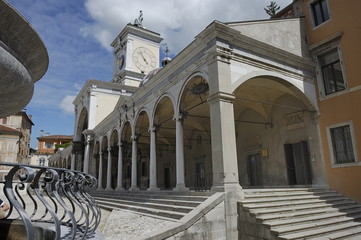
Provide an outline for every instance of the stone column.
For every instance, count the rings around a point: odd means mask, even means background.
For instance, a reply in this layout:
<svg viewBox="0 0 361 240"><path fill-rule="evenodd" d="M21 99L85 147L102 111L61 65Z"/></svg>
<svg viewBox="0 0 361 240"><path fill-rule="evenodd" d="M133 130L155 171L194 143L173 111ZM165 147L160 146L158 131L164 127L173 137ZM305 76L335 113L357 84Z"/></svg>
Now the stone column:
<svg viewBox="0 0 361 240"><path fill-rule="evenodd" d="M209 97L208 100L210 104L211 124L212 149L213 181L212 191L220 191L225 192L225 208L226 230L226 239L238 239L238 234L237 224L238 222L237 203L242 197L242 189L239 184L238 175L238 168L236 148L235 128L234 119L233 102L234 96L223 93L218 93Z"/></svg>
<svg viewBox="0 0 361 240"><path fill-rule="evenodd" d="M71 170L75 170L75 165L76 157L76 153L72 153L71 156Z"/></svg>
<svg viewBox="0 0 361 240"><path fill-rule="evenodd" d="M103 164L102 154L103 154L100 150L99 155L99 166L98 181L98 190L102 190L103 189L102 186L102 178Z"/></svg>
<svg viewBox="0 0 361 240"><path fill-rule="evenodd" d="M226 239L238 239L238 220L237 205L238 201L242 199L243 192L241 186L239 185L238 172L237 153L235 132L234 113L233 102L235 98L232 94L232 87L231 60L233 56L232 49L222 44L222 46L216 46L213 52L209 56L208 61L209 77L208 81L209 85L209 95L208 99L210 110L212 160L213 182L212 191L221 191L225 193L224 207L225 211L226 229Z"/></svg>
<svg viewBox="0 0 361 240"><path fill-rule="evenodd" d="M85 145L84 162L83 171L86 173L90 172L89 171L90 155L90 144L92 139L91 135L86 135Z"/></svg>
<svg viewBox="0 0 361 240"><path fill-rule="evenodd" d="M111 149L110 144L107 150L108 150L108 156L107 173L107 183L105 191L106 190L113 190L111 186L111 176L112 160Z"/></svg>
<svg viewBox="0 0 361 240"><path fill-rule="evenodd" d="M138 139L137 135L133 135L132 138L132 161L131 178L131 186L129 190L139 190L139 188L137 186L137 143Z"/></svg>
<svg viewBox="0 0 361 240"><path fill-rule="evenodd" d="M150 136L150 168L149 166L150 181L149 188L146 190L150 191L153 191L160 190L157 186L157 176L156 149L156 134L157 128L154 126L149 128Z"/></svg>
<svg viewBox="0 0 361 240"><path fill-rule="evenodd" d="M208 99L210 105L211 123L212 151L213 177L213 190L218 191L225 191L224 186L227 185L234 185L240 188L238 177L238 170L236 146L235 129L234 118L233 101L235 97L232 95L224 93L218 93L211 96Z"/></svg>
<svg viewBox="0 0 361 240"><path fill-rule="evenodd" d="M119 141L118 147L119 145L118 152L118 164L117 181L117 186L116 190L124 190L122 183L123 183L123 168L122 170L123 164L123 157L122 146L123 148L121 141Z"/></svg>
<svg viewBox="0 0 361 240"><path fill-rule="evenodd" d="M184 116L180 113L174 116L174 120L176 120L176 182L176 187L172 190L177 191L189 191L189 190L185 185L185 177L184 156L184 151L183 130L183 124Z"/></svg>

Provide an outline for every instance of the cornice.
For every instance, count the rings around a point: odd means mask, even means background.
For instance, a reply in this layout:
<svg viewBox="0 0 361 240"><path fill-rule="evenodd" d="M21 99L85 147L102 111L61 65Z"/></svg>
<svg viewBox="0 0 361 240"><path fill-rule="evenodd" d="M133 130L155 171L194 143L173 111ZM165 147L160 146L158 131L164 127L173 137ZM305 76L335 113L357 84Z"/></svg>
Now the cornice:
<svg viewBox="0 0 361 240"><path fill-rule="evenodd" d="M112 90L116 90L120 91L124 90L127 92L134 93L139 88L135 87L129 86L118 84L120 83L106 82L98 80L90 79L83 85L83 87L82 88L77 95L73 102L74 105L80 101L81 96L86 95L93 86L95 86L98 88L100 88Z"/></svg>

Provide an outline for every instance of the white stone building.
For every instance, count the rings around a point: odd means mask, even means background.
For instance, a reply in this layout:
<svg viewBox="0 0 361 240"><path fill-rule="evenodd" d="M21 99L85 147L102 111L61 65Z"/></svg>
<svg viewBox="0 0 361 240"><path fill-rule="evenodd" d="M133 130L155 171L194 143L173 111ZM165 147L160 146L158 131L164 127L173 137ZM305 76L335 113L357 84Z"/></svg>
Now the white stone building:
<svg viewBox="0 0 361 240"><path fill-rule="evenodd" d="M74 101L76 115L72 156L72 168L88 172L98 177L98 188L112 191L129 190L145 190L154 191L168 189L183 191L202 189L226 192L225 212L227 239L235 239L233 234L237 227L236 200L242 198L242 187L300 185L327 185L320 145L317 102L314 81L314 63L310 60L304 40L303 20L299 18L226 23L215 21L196 36L194 40L167 65L159 69L159 51L160 35L136 25L128 24L112 43L114 50L114 79L110 82L88 80Z"/></svg>

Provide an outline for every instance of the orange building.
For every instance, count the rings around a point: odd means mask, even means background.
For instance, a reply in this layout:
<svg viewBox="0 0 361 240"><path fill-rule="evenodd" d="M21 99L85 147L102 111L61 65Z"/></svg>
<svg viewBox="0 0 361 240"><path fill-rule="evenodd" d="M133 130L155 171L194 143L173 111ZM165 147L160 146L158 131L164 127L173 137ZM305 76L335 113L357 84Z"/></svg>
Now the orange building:
<svg viewBox="0 0 361 240"><path fill-rule="evenodd" d="M329 186L333 189L361 202L361 193L360 189L361 179L361 110L358 105L361 101L361 70L359 57L361 53L361 18L359 12L361 8L361 0L294 0L293 3L278 13L275 17L304 17L307 40L310 54L316 65L316 78L318 90L318 96L320 131L322 141L324 160Z"/></svg>
<svg viewBox="0 0 361 240"><path fill-rule="evenodd" d="M54 153L56 149L56 145L60 144L59 145L71 142L73 137L72 135L51 135L47 133L45 136L41 136L37 138L38 140L38 145L37 154L54 154Z"/></svg>

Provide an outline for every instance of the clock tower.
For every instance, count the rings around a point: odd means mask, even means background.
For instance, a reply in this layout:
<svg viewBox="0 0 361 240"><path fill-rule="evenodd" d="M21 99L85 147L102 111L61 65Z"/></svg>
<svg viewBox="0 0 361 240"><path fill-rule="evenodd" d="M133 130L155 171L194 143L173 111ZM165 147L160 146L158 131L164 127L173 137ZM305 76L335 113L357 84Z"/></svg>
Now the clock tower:
<svg viewBox="0 0 361 240"><path fill-rule="evenodd" d="M160 48L160 42L163 40L158 33L153 32L142 27L142 11L139 18L135 20L134 24L128 24L115 39L112 43L114 58L113 82L131 86L138 86L145 76L147 74L153 70L159 68Z"/></svg>

